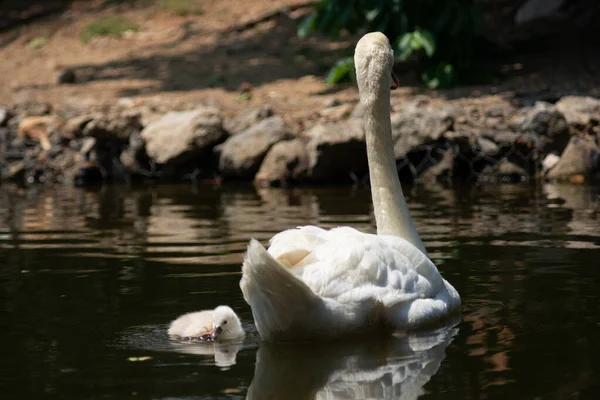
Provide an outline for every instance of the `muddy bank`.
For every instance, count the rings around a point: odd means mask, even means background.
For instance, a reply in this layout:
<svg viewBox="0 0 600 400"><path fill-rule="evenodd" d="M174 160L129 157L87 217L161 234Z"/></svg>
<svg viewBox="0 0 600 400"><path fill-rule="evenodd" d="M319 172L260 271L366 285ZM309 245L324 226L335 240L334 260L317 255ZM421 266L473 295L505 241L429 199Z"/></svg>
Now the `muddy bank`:
<svg viewBox="0 0 600 400"><path fill-rule="evenodd" d="M182 105L176 110L169 110L167 105L134 104L123 101L111 107L92 107L85 112L57 109L46 103L29 103L0 107L0 179L25 185L58 182L82 186L114 182L138 183L255 181L262 185L282 186L299 184L367 182L368 178L360 105L345 101L328 100L312 121L291 124L268 105L243 110L238 115L226 116L215 106L194 104ZM600 100L590 97L565 96L552 103L532 100L511 102L500 99L443 100L418 96L411 99L392 99L392 124L396 159L401 181L474 182L520 182L535 179L564 180L579 183L597 179L600 168Z"/></svg>

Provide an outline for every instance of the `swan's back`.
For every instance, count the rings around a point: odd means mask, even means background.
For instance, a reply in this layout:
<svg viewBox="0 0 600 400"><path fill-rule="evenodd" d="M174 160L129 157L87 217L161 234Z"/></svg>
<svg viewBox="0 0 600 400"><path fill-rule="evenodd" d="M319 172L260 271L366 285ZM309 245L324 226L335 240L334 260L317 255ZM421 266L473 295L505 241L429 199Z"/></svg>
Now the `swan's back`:
<svg viewBox="0 0 600 400"><path fill-rule="evenodd" d="M285 265L321 298L329 299L344 304L357 304L376 301L382 303L386 310L390 323L399 327L414 325L416 320L437 319L460 306L460 299L457 292L444 280L431 260L412 244L402 238L394 236L366 234L349 227L336 228L328 231L311 225L292 230L285 231L273 237L268 251L276 260L285 260Z"/></svg>

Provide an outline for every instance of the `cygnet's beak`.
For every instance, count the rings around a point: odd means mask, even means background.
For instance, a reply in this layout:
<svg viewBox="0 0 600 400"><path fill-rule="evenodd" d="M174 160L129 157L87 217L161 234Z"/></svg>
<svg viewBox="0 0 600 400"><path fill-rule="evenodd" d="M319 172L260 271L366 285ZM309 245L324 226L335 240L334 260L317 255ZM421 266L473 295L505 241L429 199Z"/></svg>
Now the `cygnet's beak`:
<svg viewBox="0 0 600 400"><path fill-rule="evenodd" d="M216 326L214 329L212 335L211 333L211 338L212 340L216 340L222 332L223 330L224 329L220 326Z"/></svg>
<svg viewBox="0 0 600 400"><path fill-rule="evenodd" d="M392 83L391 90L393 90L397 89L400 85L400 83L398 78L392 69L391 73L392 79Z"/></svg>

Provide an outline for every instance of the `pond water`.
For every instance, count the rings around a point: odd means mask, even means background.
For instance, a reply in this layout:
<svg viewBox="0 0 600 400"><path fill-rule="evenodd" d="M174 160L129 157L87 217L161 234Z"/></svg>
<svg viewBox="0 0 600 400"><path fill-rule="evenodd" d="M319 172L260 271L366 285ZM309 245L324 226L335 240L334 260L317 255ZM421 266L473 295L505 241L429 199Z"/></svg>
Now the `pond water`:
<svg viewBox="0 0 600 400"><path fill-rule="evenodd" d="M261 345L253 326L251 314L239 291L240 265L249 237L265 241L278 231L303 224L318 224L325 227L348 225L370 232L375 231L368 188L333 188L278 190L226 187L166 186L133 190L117 186L88 191L62 187L20 189L9 186L0 187L0 390L2 398L167 399L251 398L256 399L387 399L594 398L600 388L600 191L592 187L551 185L537 186L511 185L474 188L417 187L405 191L418 229L437 267L463 296L462 320L456 326L416 335L400 335L387 339L368 337L333 344ZM226 303L237 310L249 335L244 342L222 345L170 342L165 332L169 321L183 313L212 307Z"/></svg>

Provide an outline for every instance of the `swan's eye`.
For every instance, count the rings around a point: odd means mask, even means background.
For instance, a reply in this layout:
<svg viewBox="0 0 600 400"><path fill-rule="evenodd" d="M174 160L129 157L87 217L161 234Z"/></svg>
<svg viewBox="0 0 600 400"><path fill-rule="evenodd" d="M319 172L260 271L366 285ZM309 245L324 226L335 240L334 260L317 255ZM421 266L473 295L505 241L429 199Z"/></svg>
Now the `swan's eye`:
<svg viewBox="0 0 600 400"><path fill-rule="evenodd" d="M223 325L227 324L227 322L229 321L225 320L223 321Z"/></svg>

